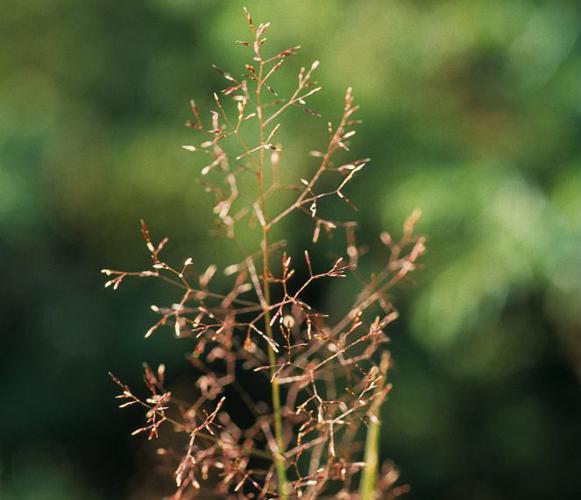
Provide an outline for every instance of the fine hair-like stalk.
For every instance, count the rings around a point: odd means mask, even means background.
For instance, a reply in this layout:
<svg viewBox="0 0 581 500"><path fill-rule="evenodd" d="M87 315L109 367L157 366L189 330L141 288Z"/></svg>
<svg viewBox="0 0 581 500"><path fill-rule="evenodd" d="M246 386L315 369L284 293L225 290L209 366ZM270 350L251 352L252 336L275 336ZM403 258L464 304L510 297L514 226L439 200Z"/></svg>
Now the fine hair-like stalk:
<svg viewBox="0 0 581 500"><path fill-rule="evenodd" d="M269 339L273 340L270 310L271 305L270 292L270 281L269 228L268 214L265 203L263 180L265 157L265 129L262 105L262 89L263 83L264 61L261 54L259 42L256 31L251 23L251 28L255 36L256 51L259 65L256 83L256 109L259 131L259 144L262 146L259 151L257 179L258 183L258 199L260 210L265 218L262 227L262 233L261 246L263 266L264 310L264 321L266 334ZM270 343L268 347L268 355L271 366L271 383L275 439L277 448L274 459L276 463L280 499L284 500L288 499L288 489L284 456L284 441L281 408L280 388L276 376L276 357L273 347Z"/></svg>

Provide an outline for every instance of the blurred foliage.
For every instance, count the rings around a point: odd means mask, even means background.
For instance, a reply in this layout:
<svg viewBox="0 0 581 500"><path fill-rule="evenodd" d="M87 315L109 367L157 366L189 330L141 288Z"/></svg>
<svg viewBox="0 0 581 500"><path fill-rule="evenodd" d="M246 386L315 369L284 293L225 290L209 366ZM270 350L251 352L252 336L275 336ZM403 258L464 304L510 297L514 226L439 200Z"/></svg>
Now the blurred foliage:
<svg viewBox="0 0 581 500"><path fill-rule="evenodd" d="M581 458L581 328L580 305L581 121L581 13L574 0L389 0L247 1L256 18L273 21L273 46L304 45L300 60L322 60L320 76L326 91L314 103L327 117L336 118L345 86L354 86L363 119L353 153L373 157L372 167L358 179L351 197L360 206L360 240L374 239L383 226L395 231L415 206L423 210L420 230L429 235L429 255L416 283L396 295L403 314L393 333L395 391L385 409L384 456L394 458L413 487L410 498L483 499L579 498ZM240 72L245 51L231 41L245 37L240 1L199 0L32 0L0 3L0 259L3 264L0 423L0 497L9 499L96 498L148 498L142 487L149 466L142 446L126 432L140 416L116 412L108 369L137 384L140 361L166 361L176 373L185 373L182 346L163 335L143 343L142 334L151 318L145 307L164 290L142 284L122 287L115 300L101 288L100 267L139 267L146 261L136 223L143 216L157 235L169 234L171 254L181 258L191 254L200 265L232 259L231 248L207 236L212 223L193 157L179 148L191 136L184 126L190 97L206 99L219 84L210 63ZM324 132L324 122L296 113L289 118L287 133L295 149L288 164L299 171L310 166L300 152L311 149ZM320 289L327 308L341 303L346 290ZM307 241L288 226L291 250Z"/></svg>

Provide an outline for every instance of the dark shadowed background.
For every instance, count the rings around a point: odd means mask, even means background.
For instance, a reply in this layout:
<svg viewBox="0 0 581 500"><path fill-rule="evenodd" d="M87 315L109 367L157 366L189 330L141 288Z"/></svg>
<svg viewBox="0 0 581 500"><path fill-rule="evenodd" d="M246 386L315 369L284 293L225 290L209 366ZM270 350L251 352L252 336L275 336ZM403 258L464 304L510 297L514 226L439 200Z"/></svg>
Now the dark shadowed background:
<svg viewBox="0 0 581 500"><path fill-rule="evenodd" d="M304 48L289 67L322 60L319 77L325 89L311 104L333 120L340 114L344 89L352 84L364 119L354 142L354 157L371 156L372 164L350 187L350 196L360 207L360 240L373 239L383 227L397 233L404 218L417 206L424 212L418 229L429 236L429 252L413 284L395 293L402 317L391 331L395 388L385 409L381 452L399 465L403 480L412 484L410 499L581 499L581 272L580 268L581 154L581 15L577 0L437 0L297 1L246 1L256 19L273 22L271 41L276 50L300 43ZM140 413L117 410L108 370L139 386L142 361L167 363L169 376L185 373L184 346L166 334L143 341L143 333L152 320L148 305L166 291L154 284L133 281L114 293L103 289L101 267L142 268L147 261L137 224L143 216L156 236L170 236L170 255L179 260L191 255L200 265L228 263L233 257L231 247L207 236L212 224L209 200L198 183L199 161L179 147L190 141L188 100L194 96L206 110L212 91L222 86L210 63L241 73L246 52L232 41L244 37L246 27L239 0L29 0L0 3L0 255L1 277L0 398L0 497L4 499L102 499L149 498L152 446L127 434L140 422ZM298 112L288 115L287 137L295 151L309 151L326 123ZM289 248L297 252L309 235L288 224ZM330 286L318 290L328 308L338 299ZM306 154L295 153L297 174L310 167Z"/></svg>

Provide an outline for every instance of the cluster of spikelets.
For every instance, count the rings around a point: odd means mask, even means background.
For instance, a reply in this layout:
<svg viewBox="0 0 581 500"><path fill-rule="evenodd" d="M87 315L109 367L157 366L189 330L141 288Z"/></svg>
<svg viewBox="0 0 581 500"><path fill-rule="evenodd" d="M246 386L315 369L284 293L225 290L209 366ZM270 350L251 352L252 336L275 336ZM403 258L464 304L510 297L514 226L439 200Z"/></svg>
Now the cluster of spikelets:
<svg viewBox="0 0 581 500"><path fill-rule="evenodd" d="M424 238L413 235L419 213L413 213L403 226L402 236L396 240L384 231L379 239L386 253L384 266L368 278L358 271L359 259L365 251L355 240L356 223L322 217L320 207L329 197L353 205L344 192L350 182L368 163L368 158L344 163L336 159L347 150L357 122L351 88L346 91L343 112L337 124L328 123L329 140L324 150L309 152L318 164L310 178L283 183L279 171L284 148L275 140L284 112L298 108L316 116L305 101L321 89L313 78L318 62L300 70L296 88L289 97L278 97L272 81L287 60L300 49L295 46L271 56L263 55L269 23L256 26L246 11L251 40L238 42L252 52L244 77L238 78L217 68L229 86L214 96L216 108L210 112L210 126L205 125L197 105L192 101L193 119L185 125L206 136L197 144L182 147L205 159L201 170L205 188L215 196L214 212L225 237L235 239L237 225L245 222L260 235L260 249L222 270L231 282L229 288L211 286L219 270L214 265L197 272L190 257L177 267L167 263L161 255L167 239L155 242L144 222L141 229L151 260L151 267L137 272L102 270L115 290L127 276L158 278L179 289L178 301L167 307L151 306L158 319L146 334L147 338L164 326L170 326L178 339L188 339L188 357L197 376L190 401L175 397L166 386L164 365L154 370L145 365L144 381L149 395L141 397L114 376L121 389L120 406L139 405L145 409L146 422L133 434L145 433L150 440L158 437L162 427L184 435L182 450L158 449L159 453L174 461L176 491L171 498L334 498L393 498L407 491L405 486L397 486L398 473L390 464L378 468L379 410L391 387L386 378L390 363L384 344L389 340L384 330L398 316L387 294L416 268L416 261L425 252ZM314 244L322 233L345 232L346 255L333 260L323 269L316 269L307 251L295 261L283 251L285 240L270 242L275 226L294 214L312 222ZM349 309L333 318L311 307L304 298L315 281L349 277L362 284ZM252 425L240 425L228 409L227 395L234 391L252 416ZM244 372L263 377L271 390L271 401L263 402L239 374ZM245 206L239 191L242 177L254 182L253 200ZM293 196L286 208L276 211L269 207L269 200Z"/></svg>

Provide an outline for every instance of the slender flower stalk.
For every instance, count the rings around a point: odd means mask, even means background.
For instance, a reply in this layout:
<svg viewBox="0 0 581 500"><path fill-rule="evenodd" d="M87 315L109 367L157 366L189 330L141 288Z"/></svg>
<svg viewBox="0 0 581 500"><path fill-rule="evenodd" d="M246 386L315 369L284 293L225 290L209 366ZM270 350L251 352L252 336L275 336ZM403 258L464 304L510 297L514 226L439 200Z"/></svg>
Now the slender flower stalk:
<svg viewBox="0 0 581 500"><path fill-rule="evenodd" d="M270 310L271 303L270 294L270 281L269 228L268 216L265 206L265 200L263 184L264 174L265 140L265 128L262 105L262 94L264 63L258 50L260 60L256 86L256 109L259 131L259 158L257 178L258 182L258 198L260 210L265 218L262 227L262 236L261 245L263 265L264 311L264 321L266 334L269 339L273 340ZM284 455L284 441L282 421L280 390L276 374L276 357L273 347L270 343L267 350L271 367L271 383L275 437L277 449L274 457L276 464L280 498L284 500L288 499L288 488ZM257 38L254 43L259 43Z"/></svg>

